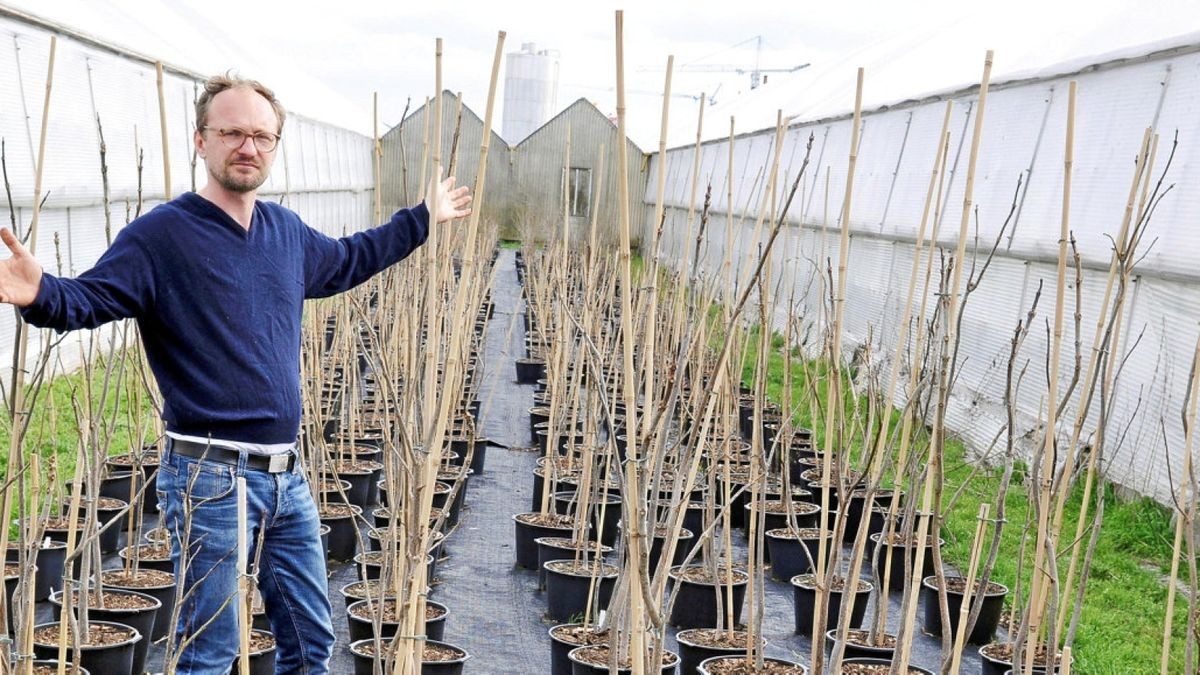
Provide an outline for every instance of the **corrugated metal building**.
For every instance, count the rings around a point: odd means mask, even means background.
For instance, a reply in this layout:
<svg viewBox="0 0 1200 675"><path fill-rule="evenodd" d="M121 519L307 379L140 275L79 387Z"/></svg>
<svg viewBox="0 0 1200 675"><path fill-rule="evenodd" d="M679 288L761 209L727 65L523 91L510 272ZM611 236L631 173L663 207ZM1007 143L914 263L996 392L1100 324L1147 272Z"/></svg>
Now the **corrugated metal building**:
<svg viewBox="0 0 1200 675"><path fill-rule="evenodd" d="M617 237L617 127L588 100L580 98L511 149L498 134L492 131L482 216L500 223L504 236L542 241L560 232L566 210L574 238L585 235L594 209L599 209L597 216L598 235L602 241ZM385 211L404 205L406 185L409 202L419 201L420 164L428 125L431 139L436 107L432 101L420 107L381 139L383 176L381 192ZM468 107L463 105L456 173L459 183L474 186L483 126L481 118ZM647 156L632 141L627 141L627 171L633 228L644 219L644 206L638 197L645 191ZM444 161L447 168L454 135L457 96L444 91L441 135ZM568 132L570 136L570 158L566 154ZM600 153L605 155L601 177Z"/></svg>

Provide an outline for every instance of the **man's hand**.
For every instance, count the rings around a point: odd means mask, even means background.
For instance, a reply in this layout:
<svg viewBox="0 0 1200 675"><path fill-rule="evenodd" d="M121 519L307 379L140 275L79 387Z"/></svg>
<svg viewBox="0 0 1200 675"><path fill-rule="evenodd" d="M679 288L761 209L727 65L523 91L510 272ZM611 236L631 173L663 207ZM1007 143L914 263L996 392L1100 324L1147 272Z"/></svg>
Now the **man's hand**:
<svg viewBox="0 0 1200 675"><path fill-rule="evenodd" d="M465 186L455 189L456 178L451 176L441 181L436 180L441 171L440 165L435 176L430 184L424 200L431 213L435 213L438 224L469 216L472 210L466 206L471 202L472 198L468 193L470 189Z"/></svg>
<svg viewBox="0 0 1200 675"><path fill-rule="evenodd" d="M29 306L36 298L43 272L41 266L8 228L0 228L0 238L12 253L12 258L0 261L0 302L12 304L21 307Z"/></svg>

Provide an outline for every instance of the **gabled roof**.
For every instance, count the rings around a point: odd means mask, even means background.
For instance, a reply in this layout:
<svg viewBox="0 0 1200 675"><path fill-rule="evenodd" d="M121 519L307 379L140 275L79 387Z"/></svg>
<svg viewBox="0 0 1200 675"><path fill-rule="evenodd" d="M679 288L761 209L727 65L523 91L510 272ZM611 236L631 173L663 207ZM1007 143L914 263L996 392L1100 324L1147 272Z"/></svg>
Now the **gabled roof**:
<svg viewBox="0 0 1200 675"><path fill-rule="evenodd" d="M410 112L402 122L395 125L382 134L381 139L399 131L405 121L415 118L419 114L425 112L426 107L434 104L434 98L425 103ZM467 104L463 103L462 108L462 113L464 120L472 120L482 127L484 126L484 120L470 108ZM453 115L456 104L459 99L457 94L447 89L443 91L443 97L449 99L450 105L443 108L443 115L449 110L449 115ZM507 150L512 149L504 139L492 129L491 131L492 142L491 147L498 147Z"/></svg>
<svg viewBox="0 0 1200 675"><path fill-rule="evenodd" d="M581 97L548 120L516 144L513 149L518 149L528 141L561 118L577 114L577 109L583 111L578 113L584 115L593 115L611 125L616 133L616 125L605 115L587 98ZM627 142L644 155L644 151L627 135Z"/></svg>

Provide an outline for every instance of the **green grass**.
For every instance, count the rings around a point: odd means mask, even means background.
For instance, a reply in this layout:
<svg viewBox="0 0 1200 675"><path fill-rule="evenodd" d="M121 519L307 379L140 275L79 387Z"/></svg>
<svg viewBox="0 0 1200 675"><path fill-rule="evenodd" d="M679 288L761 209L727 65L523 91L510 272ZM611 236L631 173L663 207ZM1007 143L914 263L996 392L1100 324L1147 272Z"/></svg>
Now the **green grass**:
<svg viewBox="0 0 1200 675"><path fill-rule="evenodd" d="M1105 485L1105 514L1084 601L1078 633L1074 643L1075 673L1158 673L1167 591L1165 577L1169 574L1174 529L1168 509L1148 498L1122 499L1110 485ZM945 496L947 500L965 483L969 483L946 517L941 535L947 541L943 554L948 563L965 570L968 563L980 503L991 502L993 518L1003 469L976 469L969 460L966 448L958 439L949 438L944 448ZM1031 508L1024 467L1017 463L1005 504L1007 521L992 579L1014 588L1017 580L1023 528ZM828 364L792 358L792 404L812 397L809 378L815 378L818 400L825 400L829 376ZM782 338L774 335L766 380L767 396L776 403L783 402L784 360ZM1177 593L1173 635L1172 672L1181 672L1186 627L1186 598ZM1074 538L1082 494L1081 484L1066 501L1060 551ZM758 342L758 328L749 330L742 380L752 385ZM817 444L822 443L822 427L811 419L807 405L800 405L796 423L814 429ZM1026 550L1021 574L1026 595L1033 550ZM1070 553L1059 558L1060 578L1065 578ZM849 416L855 401L848 393L842 402ZM858 455L862 439L851 439L852 459ZM899 413L893 409L893 429L899 420Z"/></svg>
<svg viewBox="0 0 1200 675"><path fill-rule="evenodd" d="M81 369L71 373L55 377L42 385L38 391L28 386L25 394L31 417L24 443L25 461L28 465L34 455L39 456L42 467L41 487L44 493L54 479L61 491L64 481L74 477L80 449L80 431L74 410L76 405L83 407L85 376ZM131 403L130 391L141 386L130 360L127 364L124 385L119 388L111 384L103 408L105 421L112 421L114 409L117 414L110 441L92 444L93 457L99 458L100 446L107 444L110 455L127 453L134 444L132 439L135 434L128 413ZM11 422L6 410L0 422L0 476L6 475L11 437ZM97 405L104 387L103 370L106 363L122 358L123 354L97 358L90 390ZM142 425L147 433L146 441L151 440L152 412L148 401L143 394L140 402Z"/></svg>

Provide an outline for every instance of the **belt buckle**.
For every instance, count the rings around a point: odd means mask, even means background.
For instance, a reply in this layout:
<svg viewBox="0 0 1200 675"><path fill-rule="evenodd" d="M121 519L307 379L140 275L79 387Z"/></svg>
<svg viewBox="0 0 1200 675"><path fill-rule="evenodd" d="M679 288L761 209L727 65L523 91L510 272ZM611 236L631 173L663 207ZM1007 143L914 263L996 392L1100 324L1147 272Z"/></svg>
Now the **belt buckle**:
<svg viewBox="0 0 1200 675"><path fill-rule="evenodd" d="M290 453L282 453L278 454L274 454L269 456L268 473L280 473L286 471L288 468L290 457Z"/></svg>

